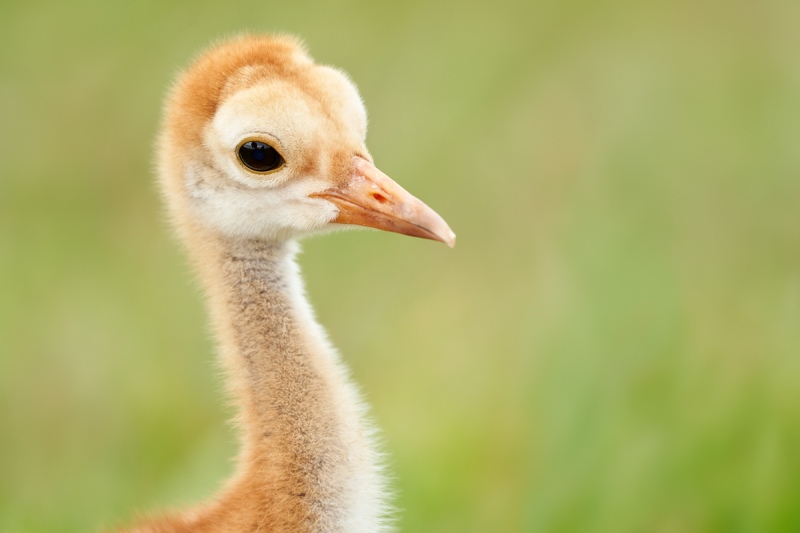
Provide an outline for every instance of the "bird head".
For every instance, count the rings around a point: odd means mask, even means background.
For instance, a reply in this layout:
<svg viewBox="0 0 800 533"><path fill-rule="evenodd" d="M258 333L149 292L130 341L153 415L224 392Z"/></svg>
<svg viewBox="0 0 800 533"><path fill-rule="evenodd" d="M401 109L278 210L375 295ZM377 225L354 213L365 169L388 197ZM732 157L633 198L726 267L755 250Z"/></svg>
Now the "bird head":
<svg viewBox="0 0 800 533"><path fill-rule="evenodd" d="M339 70L314 63L297 40L287 37L260 37L246 36L209 49L179 77L167 102L164 125L159 142L162 183L168 202L179 221L199 223L229 237L287 239L324 231L342 225L358 225L436 240L454 246L455 235L442 218L375 167L365 144L367 120L365 108L353 83Z"/></svg>

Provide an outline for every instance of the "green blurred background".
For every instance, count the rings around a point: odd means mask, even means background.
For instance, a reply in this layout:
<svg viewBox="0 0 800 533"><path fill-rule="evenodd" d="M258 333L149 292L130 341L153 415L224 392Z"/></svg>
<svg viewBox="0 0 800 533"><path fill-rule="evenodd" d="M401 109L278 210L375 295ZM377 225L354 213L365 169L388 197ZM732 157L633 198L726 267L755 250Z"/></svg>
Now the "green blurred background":
<svg viewBox="0 0 800 533"><path fill-rule="evenodd" d="M201 300L164 217L153 182L152 151L162 97L175 71L211 40L244 30L292 32L303 36L317 60L342 67L357 81L371 115L369 145L380 167L439 211L460 236L457 248L375 232L355 232L306 241L301 259L313 303L373 407L396 480L400 530L417 532L599 532L800 531L800 4L794 0L439 2L130 2L73 1L0 3L0 532L91 531L128 521L138 512L197 502L212 494L230 470L235 449Z"/></svg>

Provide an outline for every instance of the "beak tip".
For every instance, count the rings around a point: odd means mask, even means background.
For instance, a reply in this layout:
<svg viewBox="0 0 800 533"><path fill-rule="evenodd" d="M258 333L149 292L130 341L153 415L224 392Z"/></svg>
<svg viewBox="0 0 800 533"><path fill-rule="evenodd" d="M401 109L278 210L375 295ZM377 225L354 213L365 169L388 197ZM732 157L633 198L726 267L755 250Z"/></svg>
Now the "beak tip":
<svg viewBox="0 0 800 533"><path fill-rule="evenodd" d="M450 232L449 230L449 234L447 237L444 241L451 249L454 248L456 241L456 234L451 230Z"/></svg>

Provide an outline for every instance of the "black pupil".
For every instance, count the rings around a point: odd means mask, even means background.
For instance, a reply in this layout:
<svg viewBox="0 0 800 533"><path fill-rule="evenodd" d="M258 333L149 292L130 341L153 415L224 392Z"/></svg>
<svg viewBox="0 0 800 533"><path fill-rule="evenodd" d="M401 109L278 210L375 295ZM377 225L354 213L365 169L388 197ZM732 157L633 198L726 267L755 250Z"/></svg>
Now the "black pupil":
<svg viewBox="0 0 800 533"><path fill-rule="evenodd" d="M257 141L248 141L241 146L239 150L239 156L243 164L253 171L262 172L273 170L279 167L283 164L283 160L279 153L270 145Z"/></svg>

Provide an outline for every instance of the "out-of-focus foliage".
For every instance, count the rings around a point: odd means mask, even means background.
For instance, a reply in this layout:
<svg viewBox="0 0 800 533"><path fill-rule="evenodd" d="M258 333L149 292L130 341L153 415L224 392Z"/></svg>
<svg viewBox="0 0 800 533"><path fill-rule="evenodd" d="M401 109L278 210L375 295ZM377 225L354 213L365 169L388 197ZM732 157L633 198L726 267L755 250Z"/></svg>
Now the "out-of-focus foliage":
<svg viewBox="0 0 800 533"><path fill-rule="evenodd" d="M456 249L395 235L355 232L307 241L302 259L311 298L374 408L396 478L401 530L417 532L797 531L800 525L800 3L790 0L632 2L628 1L362 2L114 2L74 1L0 3L0 528L1 532L88 531L130 520L136 512L200 501L213 493L228 472L235 448L200 297L166 224L153 183L151 156L162 96L174 72L211 40L244 30L300 33L317 59L346 69L361 88L371 118L370 147L380 167L443 214L460 237Z"/></svg>

